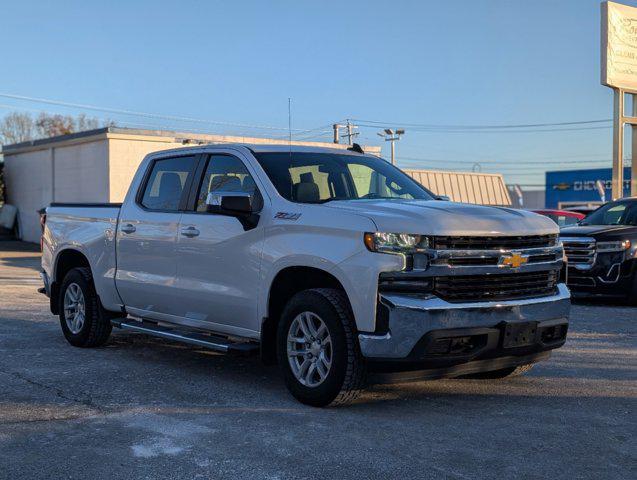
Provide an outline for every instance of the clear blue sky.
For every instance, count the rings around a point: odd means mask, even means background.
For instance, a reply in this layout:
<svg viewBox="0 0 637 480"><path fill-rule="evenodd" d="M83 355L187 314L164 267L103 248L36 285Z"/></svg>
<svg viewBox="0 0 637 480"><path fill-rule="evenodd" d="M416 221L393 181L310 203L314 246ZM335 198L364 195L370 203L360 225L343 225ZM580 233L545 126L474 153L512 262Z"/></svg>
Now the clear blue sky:
<svg viewBox="0 0 637 480"><path fill-rule="evenodd" d="M311 129L349 118L390 122L398 128L407 123L479 125L561 122L612 118L612 92L599 84L599 4L598 0L331 2L280 1L172 2L152 1L46 2L4 1L2 7L0 92L115 108L236 123L287 127L287 98L292 97L294 129ZM473 162L483 162L483 171L502 171L510 181L526 184L543 184L543 170L556 168L610 166L612 131L608 128L561 132L507 133L445 133L408 130L397 146L398 157L421 158L429 161L400 160L402 166L449 169L470 169ZM285 132L118 116L94 111L86 113L119 121L221 132L281 135ZM0 98L0 116L14 108L69 113L81 110ZM380 143L374 128L362 128L361 143ZM583 162L546 164L547 161Z"/></svg>

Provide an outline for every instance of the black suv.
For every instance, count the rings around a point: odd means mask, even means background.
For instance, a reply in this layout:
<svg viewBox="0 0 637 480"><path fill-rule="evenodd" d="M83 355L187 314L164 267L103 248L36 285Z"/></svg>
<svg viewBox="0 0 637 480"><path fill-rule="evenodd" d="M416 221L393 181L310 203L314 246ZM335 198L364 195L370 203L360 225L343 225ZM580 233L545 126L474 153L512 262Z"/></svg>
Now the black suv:
<svg viewBox="0 0 637 480"><path fill-rule="evenodd" d="M637 304L637 197L618 200L605 204L580 221L577 226L566 227L562 229L560 234L567 259L567 284L574 296L601 296L622 298Z"/></svg>

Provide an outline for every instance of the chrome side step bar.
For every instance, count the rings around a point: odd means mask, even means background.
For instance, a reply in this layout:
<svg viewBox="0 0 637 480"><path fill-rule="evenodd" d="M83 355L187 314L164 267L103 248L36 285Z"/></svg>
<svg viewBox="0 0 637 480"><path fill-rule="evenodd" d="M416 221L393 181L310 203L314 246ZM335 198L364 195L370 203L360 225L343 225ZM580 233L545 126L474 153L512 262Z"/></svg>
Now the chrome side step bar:
<svg viewBox="0 0 637 480"><path fill-rule="evenodd" d="M154 323L139 321L128 319L113 319L111 322L113 326L125 330L129 330L174 341L186 343L225 353L235 353L243 355L250 355L259 351L259 344L250 342L233 342L224 337L184 330L178 330L158 325Z"/></svg>

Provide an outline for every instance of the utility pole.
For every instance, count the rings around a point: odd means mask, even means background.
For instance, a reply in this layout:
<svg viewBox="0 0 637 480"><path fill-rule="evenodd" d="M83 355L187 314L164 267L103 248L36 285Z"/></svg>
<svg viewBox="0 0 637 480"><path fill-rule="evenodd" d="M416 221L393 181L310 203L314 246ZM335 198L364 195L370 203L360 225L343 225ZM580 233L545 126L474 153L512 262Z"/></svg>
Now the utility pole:
<svg viewBox="0 0 637 480"><path fill-rule="evenodd" d="M405 129L398 129L394 130L388 128L381 132L376 133L387 141L391 142L391 161L392 165L395 165L395 141L400 140L400 137L405 134Z"/></svg>
<svg viewBox="0 0 637 480"><path fill-rule="evenodd" d="M348 120L345 126L347 129L347 133L341 136L343 137L347 137L349 146L353 144L353 137L359 135L359 132L356 132L353 130L358 128L358 127L354 125Z"/></svg>

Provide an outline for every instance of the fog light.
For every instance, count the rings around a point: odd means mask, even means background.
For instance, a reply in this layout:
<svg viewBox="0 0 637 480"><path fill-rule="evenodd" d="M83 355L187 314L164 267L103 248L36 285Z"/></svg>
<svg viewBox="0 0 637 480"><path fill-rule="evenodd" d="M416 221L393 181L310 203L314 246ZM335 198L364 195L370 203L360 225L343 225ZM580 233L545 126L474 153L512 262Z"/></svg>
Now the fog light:
<svg viewBox="0 0 637 480"><path fill-rule="evenodd" d="M455 354L466 353L471 351L474 347L470 337L468 336L466 337L457 337L451 339L450 349L450 353Z"/></svg>

